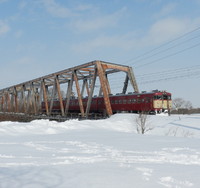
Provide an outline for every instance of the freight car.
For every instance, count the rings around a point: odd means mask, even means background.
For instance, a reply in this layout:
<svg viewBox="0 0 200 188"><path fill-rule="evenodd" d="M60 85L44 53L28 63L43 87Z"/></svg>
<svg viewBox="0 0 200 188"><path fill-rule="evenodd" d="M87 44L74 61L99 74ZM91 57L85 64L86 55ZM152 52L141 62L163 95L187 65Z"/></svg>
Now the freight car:
<svg viewBox="0 0 200 188"><path fill-rule="evenodd" d="M164 112L166 112L170 110L172 106L171 93L164 91L152 90L154 91L149 92L133 93L123 94L109 95L111 106L113 113L128 112L132 113L147 112L150 114L154 114ZM105 107L104 100L103 96L93 96L90 109L90 113L105 114L106 109ZM80 113L80 109L78 99L75 97L71 97L70 100L69 109L69 113ZM52 109L52 113L56 114L60 113L60 103L58 100L54 100ZM86 109L88 99L86 98L82 98L84 109ZM42 112L45 113L46 111L44 102L42 102ZM63 101L64 107L66 103L66 98Z"/></svg>

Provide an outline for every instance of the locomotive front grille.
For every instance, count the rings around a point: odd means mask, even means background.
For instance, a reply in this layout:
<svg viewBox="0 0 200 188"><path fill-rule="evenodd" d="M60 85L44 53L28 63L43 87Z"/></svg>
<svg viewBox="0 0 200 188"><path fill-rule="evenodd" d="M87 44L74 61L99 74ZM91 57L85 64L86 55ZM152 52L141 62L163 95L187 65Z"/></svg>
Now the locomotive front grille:
<svg viewBox="0 0 200 188"><path fill-rule="evenodd" d="M154 100L153 105L154 108L157 109L167 109L172 107L172 101L170 100L171 101L163 100L165 101L161 100Z"/></svg>

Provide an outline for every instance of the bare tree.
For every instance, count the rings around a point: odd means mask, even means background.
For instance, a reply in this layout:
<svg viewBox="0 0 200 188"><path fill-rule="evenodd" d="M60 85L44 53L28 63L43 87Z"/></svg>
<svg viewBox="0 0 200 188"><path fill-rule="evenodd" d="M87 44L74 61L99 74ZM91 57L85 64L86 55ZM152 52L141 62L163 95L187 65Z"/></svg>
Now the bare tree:
<svg viewBox="0 0 200 188"><path fill-rule="evenodd" d="M189 101L185 101L184 99L180 98L175 98L173 101L173 108L179 113L177 114L182 114L189 113L193 107L192 108L192 103Z"/></svg>
<svg viewBox="0 0 200 188"><path fill-rule="evenodd" d="M185 101L184 107L189 110L190 110L194 107L192 107L192 103L189 101Z"/></svg>
<svg viewBox="0 0 200 188"><path fill-rule="evenodd" d="M149 117L146 112L142 112L137 116L139 117L136 117L135 121L138 134L144 134L148 131L152 130L154 128L152 127L151 127L147 121L148 117Z"/></svg>
<svg viewBox="0 0 200 188"><path fill-rule="evenodd" d="M185 101L181 98L176 98L174 99L173 100L173 106L177 111L184 106Z"/></svg>

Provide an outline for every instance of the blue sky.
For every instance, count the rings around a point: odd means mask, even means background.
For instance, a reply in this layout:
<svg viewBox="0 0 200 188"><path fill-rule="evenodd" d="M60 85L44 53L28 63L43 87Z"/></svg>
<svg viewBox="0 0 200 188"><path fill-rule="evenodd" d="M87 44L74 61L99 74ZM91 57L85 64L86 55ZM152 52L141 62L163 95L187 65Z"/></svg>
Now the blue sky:
<svg viewBox="0 0 200 188"><path fill-rule="evenodd" d="M134 69L140 90L160 89L172 92L174 98L179 97L192 102L193 106L200 107L200 101L199 96L200 90L199 83L200 79L199 72L194 73L193 75L183 76L181 70L186 71L186 67L194 71L199 69L200 60L200 36L200 0L101 0L0 0L0 80L0 88L6 87L44 75L85 63L94 60L100 60L132 66ZM147 75L146 80L139 80L143 74ZM159 73L160 77L151 76L150 73ZM174 73L167 77L166 70ZM167 44L175 39L177 39L173 43ZM171 79L173 76L178 78ZM158 50L151 51L156 48Z"/></svg>

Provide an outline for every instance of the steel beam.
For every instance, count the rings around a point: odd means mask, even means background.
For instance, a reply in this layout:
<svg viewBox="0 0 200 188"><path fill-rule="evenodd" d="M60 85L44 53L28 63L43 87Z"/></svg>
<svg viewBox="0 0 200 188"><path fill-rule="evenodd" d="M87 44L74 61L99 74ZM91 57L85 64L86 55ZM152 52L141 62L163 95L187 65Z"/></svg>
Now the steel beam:
<svg viewBox="0 0 200 188"><path fill-rule="evenodd" d="M76 86L76 88L78 96L78 100L81 114L82 118L83 117L85 116L84 109L83 105L82 98L80 90L80 88L77 76L76 71L74 73L74 78Z"/></svg>
<svg viewBox="0 0 200 188"><path fill-rule="evenodd" d="M87 79L83 79L83 83L81 91L81 96L83 97L86 85L87 81Z"/></svg>
<svg viewBox="0 0 200 188"><path fill-rule="evenodd" d="M1 111L4 112L4 105L5 101L4 97L4 93L2 93L1 98Z"/></svg>
<svg viewBox="0 0 200 188"><path fill-rule="evenodd" d="M122 94L125 94L127 90L128 86L129 77L127 73L124 83L124 86L122 92Z"/></svg>
<svg viewBox="0 0 200 188"><path fill-rule="evenodd" d="M110 64L106 64L102 63L102 66L104 70L109 69L113 69L122 71L127 72L128 72L128 67L116 65Z"/></svg>
<svg viewBox="0 0 200 188"><path fill-rule="evenodd" d="M51 96L50 101L49 114L53 113L52 112L54 102L57 91L56 80L54 80L54 83Z"/></svg>
<svg viewBox="0 0 200 188"><path fill-rule="evenodd" d="M38 114L41 109L41 103L44 102L45 106L46 114L49 115L52 113L53 103L56 94L58 94L58 99L59 99L61 115L63 116L68 114L69 110L70 103L70 99L72 95L72 90L73 82L75 82L77 94L80 110L82 116L88 116L90 109L92 98L93 95L97 77L99 77L100 85L100 90L99 94L103 94L106 111L108 115L112 115L111 103L110 105L109 95L111 92L112 87L109 84L109 74L117 73L121 71L127 74L122 92L125 94L127 90L129 80L135 92L139 92L135 77L131 67L102 61L92 61L83 65L77 66L44 76L19 84L0 90L0 111L11 111L18 112L31 113ZM63 83L68 83L66 97L66 103L64 109L63 103L63 99L61 93L61 84L65 84ZM82 102L83 95L87 95L88 99L86 110L84 113L83 100ZM51 94L52 98L53 99L49 100L47 90L49 87L53 87L53 90ZM79 81L83 81L82 87L80 90Z"/></svg>
<svg viewBox="0 0 200 188"><path fill-rule="evenodd" d="M27 106L26 111L27 109L26 113L28 114L32 113L31 109L32 111L32 105L31 96L31 92L32 91L28 90L28 94L26 98L27 104Z"/></svg>
<svg viewBox="0 0 200 188"><path fill-rule="evenodd" d="M3 94L0 98L0 109L2 113L4 110L3 108L4 102Z"/></svg>
<svg viewBox="0 0 200 188"><path fill-rule="evenodd" d="M93 76L92 82L90 86L90 91L89 92L87 104L86 111L86 118L88 118L88 115L90 110L92 99L93 94L96 80L97 74L97 68L95 68L95 72Z"/></svg>
<svg viewBox="0 0 200 188"><path fill-rule="evenodd" d="M22 85L22 99L23 111L22 112L26 113L27 109L26 99L25 92L25 85Z"/></svg>
<svg viewBox="0 0 200 188"><path fill-rule="evenodd" d="M34 114L37 115L37 110L36 103L36 99L34 87L34 83L32 82L30 86L31 96L31 100L33 111Z"/></svg>
<svg viewBox="0 0 200 188"><path fill-rule="evenodd" d="M106 80L105 81L107 82L105 82L108 92L108 94L111 94L111 90L110 85L108 79L108 75L106 73L105 76ZM104 71L105 73L105 70Z"/></svg>
<svg viewBox="0 0 200 188"><path fill-rule="evenodd" d="M14 112L14 94L13 93L9 94L11 95L11 112Z"/></svg>
<svg viewBox="0 0 200 188"><path fill-rule="evenodd" d="M45 85L45 81L43 79L41 83L42 85L43 97L45 105L46 113L48 116L49 114L49 108L48 105L49 107L48 102L47 93L47 89Z"/></svg>
<svg viewBox="0 0 200 188"><path fill-rule="evenodd" d="M88 97L90 92L90 91L88 83L88 79L86 83L86 89Z"/></svg>
<svg viewBox="0 0 200 188"><path fill-rule="evenodd" d="M103 92L105 107L106 107L107 115L110 116L113 114L110 102L108 89L107 86L106 81L107 83L105 73L103 68L101 62L97 62L96 65L97 63L97 67L100 83L101 83L101 87Z"/></svg>
<svg viewBox="0 0 200 188"><path fill-rule="evenodd" d="M135 77L133 73L133 70L130 66L129 69L128 74L130 82L131 83L133 87L135 92L138 93L139 93L139 91L137 83Z"/></svg>
<svg viewBox="0 0 200 188"><path fill-rule="evenodd" d="M68 86L66 96L66 103L65 110L65 114L68 115L69 108L71 95L72 93L72 89L74 77L74 73L72 73L71 76L71 78L68 82Z"/></svg>
<svg viewBox="0 0 200 188"><path fill-rule="evenodd" d="M55 79L57 91L60 104L61 114L63 117L65 115L64 110L63 100L62 97L61 93L60 86L58 78L58 76L56 76Z"/></svg>
<svg viewBox="0 0 200 188"><path fill-rule="evenodd" d="M19 111L18 106L18 94L16 88L17 87L13 87L14 101L14 105L15 107L14 112L17 113L19 112L18 109Z"/></svg>
<svg viewBox="0 0 200 188"><path fill-rule="evenodd" d="M11 101L9 92L7 92L7 111L10 112L11 112Z"/></svg>

